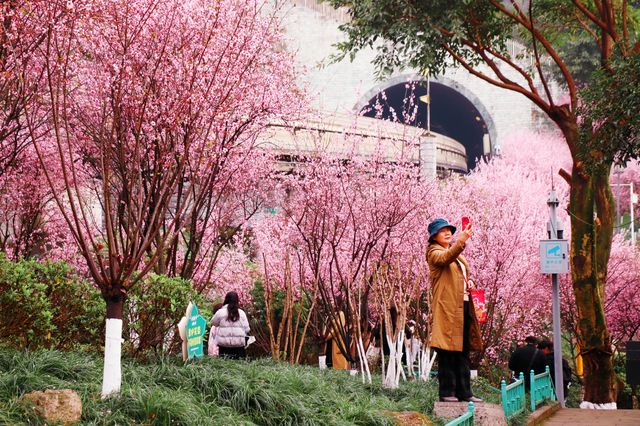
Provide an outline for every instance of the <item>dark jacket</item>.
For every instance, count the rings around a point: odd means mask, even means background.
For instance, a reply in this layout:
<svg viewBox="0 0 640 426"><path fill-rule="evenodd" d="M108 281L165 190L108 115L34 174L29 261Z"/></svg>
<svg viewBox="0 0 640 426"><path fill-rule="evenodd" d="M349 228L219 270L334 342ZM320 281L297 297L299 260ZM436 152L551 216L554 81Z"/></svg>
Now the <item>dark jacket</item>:
<svg viewBox="0 0 640 426"><path fill-rule="evenodd" d="M382 346L382 351L385 356L390 356L390 350L386 336L386 323L384 319L382 322L379 322L373 330L372 333L373 339L375 342L375 346L380 347ZM394 323L392 326L392 332L395 333L396 324ZM380 342L381 336L382 331L382 342Z"/></svg>
<svg viewBox="0 0 640 426"><path fill-rule="evenodd" d="M567 397L568 385L571 381L572 371L567 360L562 357L563 381L563 386L565 399ZM555 354L551 353L546 356L546 363L549 367L551 377L555 386L555 374L554 355Z"/></svg>
<svg viewBox="0 0 640 426"><path fill-rule="evenodd" d="M521 371L524 375L526 390L528 391L530 387L530 370L534 370L534 374L539 374L545 371L546 360L543 352L539 350L533 345L528 344L517 348L512 354L509 360L509 369L513 371L516 379L518 379Z"/></svg>

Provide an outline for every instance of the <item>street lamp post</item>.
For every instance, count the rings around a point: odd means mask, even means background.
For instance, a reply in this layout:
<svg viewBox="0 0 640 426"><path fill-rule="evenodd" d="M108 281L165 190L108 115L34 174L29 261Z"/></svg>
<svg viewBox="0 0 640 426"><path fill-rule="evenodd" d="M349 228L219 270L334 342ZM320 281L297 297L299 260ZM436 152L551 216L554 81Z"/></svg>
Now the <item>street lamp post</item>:
<svg viewBox="0 0 640 426"><path fill-rule="evenodd" d="M554 365L554 381L556 393L559 402L563 408L565 407L562 368L562 361L560 303L560 296L558 274L563 273L569 273L568 257L569 253L567 240L563 239L564 229L563 223L556 218L556 210L560 204L554 189L552 188L547 203L549 207L549 220L547 224L547 239L540 242L540 250L541 272L544 274L550 274L552 281L552 301L553 335Z"/></svg>
<svg viewBox="0 0 640 426"><path fill-rule="evenodd" d="M426 104L427 111L426 114L426 131L420 135L420 143L419 158L421 170L424 175L434 179L437 177L437 145L435 140L436 135L431 132L431 108L430 85L430 78L427 70L426 75L426 86L427 94L419 97L420 101Z"/></svg>
<svg viewBox="0 0 640 426"><path fill-rule="evenodd" d="M419 97L419 100L426 104L427 109L426 116L426 131L422 136L435 137L431 132L431 106L430 83L430 77L427 69L426 78L426 86L427 94Z"/></svg>
<svg viewBox="0 0 640 426"><path fill-rule="evenodd" d="M431 110L430 105L431 105L430 84L430 77L431 76L427 75L427 95L428 99L427 110L427 130L430 135L431 133Z"/></svg>

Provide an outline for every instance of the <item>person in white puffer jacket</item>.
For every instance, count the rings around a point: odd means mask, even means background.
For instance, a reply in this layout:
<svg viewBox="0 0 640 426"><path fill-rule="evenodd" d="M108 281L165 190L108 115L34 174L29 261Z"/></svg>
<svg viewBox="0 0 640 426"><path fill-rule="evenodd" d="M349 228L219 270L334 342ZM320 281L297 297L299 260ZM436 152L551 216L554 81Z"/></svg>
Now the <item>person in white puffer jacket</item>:
<svg viewBox="0 0 640 426"><path fill-rule="evenodd" d="M215 313L212 319L212 325L218 327L216 339L220 357L235 359L245 358L246 354L245 350L246 342L246 338L250 330L248 320L244 311L239 308L239 298L236 292L231 291L226 294L224 301L224 306Z"/></svg>

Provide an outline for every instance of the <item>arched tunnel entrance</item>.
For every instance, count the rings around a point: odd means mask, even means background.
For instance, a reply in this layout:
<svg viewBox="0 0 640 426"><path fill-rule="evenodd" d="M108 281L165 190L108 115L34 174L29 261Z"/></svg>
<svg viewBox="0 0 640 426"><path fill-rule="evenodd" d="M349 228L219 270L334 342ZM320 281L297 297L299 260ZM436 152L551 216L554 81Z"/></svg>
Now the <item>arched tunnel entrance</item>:
<svg viewBox="0 0 640 426"><path fill-rule="evenodd" d="M431 82L430 87L431 109L431 130L454 139L464 145L467 153L467 165L469 170L473 169L478 159L491 154L491 144L486 122L479 111L470 100L457 91L441 83ZM427 94L427 81L420 82L407 82L394 85L384 90L384 95L380 93L369 100L367 104L362 108L361 113L365 116L382 119L395 120L410 125L427 129L427 105L417 99ZM413 96L418 106L417 114L411 115L412 111L408 111L409 99Z"/></svg>

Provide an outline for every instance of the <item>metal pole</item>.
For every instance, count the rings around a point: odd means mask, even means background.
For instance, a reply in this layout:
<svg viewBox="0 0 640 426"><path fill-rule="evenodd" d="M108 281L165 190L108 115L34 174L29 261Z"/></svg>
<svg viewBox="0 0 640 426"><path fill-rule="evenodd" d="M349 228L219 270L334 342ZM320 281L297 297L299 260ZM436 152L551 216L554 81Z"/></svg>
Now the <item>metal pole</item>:
<svg viewBox="0 0 640 426"><path fill-rule="evenodd" d="M426 80L426 88L427 92L426 95L419 97L419 100L425 103L427 108L426 117L426 132L421 136L436 137L431 134L431 103L430 92L431 94L430 85L430 78L428 69L425 74Z"/></svg>
<svg viewBox="0 0 640 426"><path fill-rule="evenodd" d="M560 296L558 278L558 274L552 274L552 303L553 325L553 336L555 389L557 398L563 408L565 407L562 362L561 333L560 314ZM556 208L558 207L559 203L558 199L554 190L552 190L549 195L548 203L550 210L550 239L558 239L557 230Z"/></svg>
<svg viewBox="0 0 640 426"><path fill-rule="evenodd" d="M635 251L636 240L635 235L635 227L634 204L634 191L633 182L630 182L630 210L631 232L631 236L632 246Z"/></svg>
<svg viewBox="0 0 640 426"><path fill-rule="evenodd" d="M618 183L617 186L616 207L616 226L614 231L616 235L620 230L620 205L619 207L620 201L620 180L621 170L617 168L613 172L617 174L617 179Z"/></svg>
<svg viewBox="0 0 640 426"><path fill-rule="evenodd" d="M427 131L429 134L431 133L430 128L431 117L430 108L431 101L430 94L430 77L431 76L427 75L427 100L428 98L427 107Z"/></svg>
<svg viewBox="0 0 640 426"><path fill-rule="evenodd" d="M563 409L565 406L565 402L563 378L562 359L561 337L560 316L560 304L559 291L558 274L552 274L553 300L553 329L554 367L556 390L556 394L558 399Z"/></svg>

